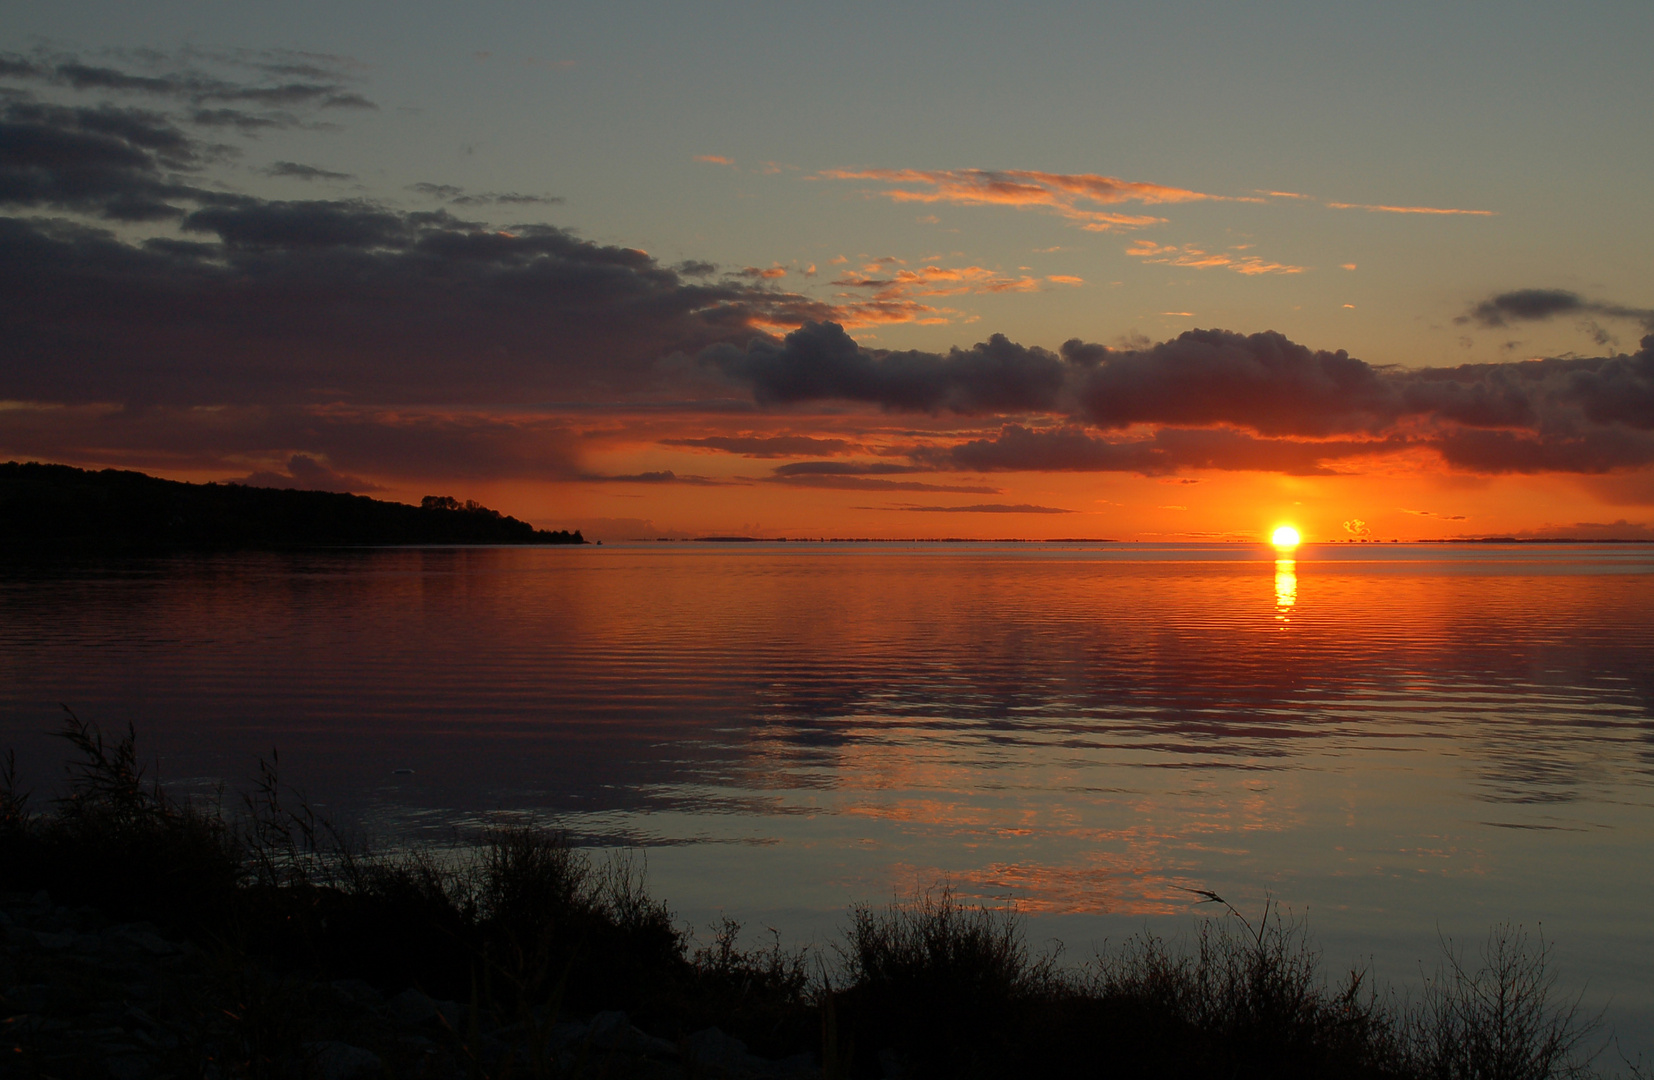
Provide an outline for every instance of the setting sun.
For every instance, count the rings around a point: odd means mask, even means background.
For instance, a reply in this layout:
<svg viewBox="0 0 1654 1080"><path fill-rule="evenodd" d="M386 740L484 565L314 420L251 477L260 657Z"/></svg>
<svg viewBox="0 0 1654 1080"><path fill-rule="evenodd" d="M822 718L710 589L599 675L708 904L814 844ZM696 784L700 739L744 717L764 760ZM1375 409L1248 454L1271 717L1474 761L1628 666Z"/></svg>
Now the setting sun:
<svg viewBox="0 0 1654 1080"><path fill-rule="evenodd" d="M1297 547L1300 542L1300 534L1293 526L1283 525L1274 530L1272 537L1272 543L1278 548L1288 549Z"/></svg>

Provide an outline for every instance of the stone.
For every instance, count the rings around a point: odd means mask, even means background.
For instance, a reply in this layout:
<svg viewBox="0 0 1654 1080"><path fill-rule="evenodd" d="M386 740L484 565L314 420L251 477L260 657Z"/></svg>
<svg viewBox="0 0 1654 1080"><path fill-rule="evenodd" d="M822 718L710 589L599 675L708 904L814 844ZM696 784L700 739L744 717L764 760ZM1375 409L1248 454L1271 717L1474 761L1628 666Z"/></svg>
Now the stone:
<svg viewBox="0 0 1654 1080"><path fill-rule="evenodd" d="M744 1042L725 1033L716 1026L692 1033L681 1043L681 1052L685 1062L704 1069L715 1069L734 1074L754 1072L759 1060L750 1055Z"/></svg>
<svg viewBox="0 0 1654 1080"><path fill-rule="evenodd" d="M146 1056L133 1054L108 1056L104 1062L112 1080L143 1080L152 1073L151 1061Z"/></svg>
<svg viewBox="0 0 1654 1080"><path fill-rule="evenodd" d="M415 988L409 988L389 1000L388 1005L394 1017L406 1026L423 1026L434 1022L440 1014L436 1002L427 995Z"/></svg>
<svg viewBox="0 0 1654 1080"><path fill-rule="evenodd" d="M558 1051L584 1040L588 1036L590 1029L587 1024L577 1021L562 1021L552 1025L547 1035L547 1046L554 1051Z"/></svg>
<svg viewBox="0 0 1654 1080"><path fill-rule="evenodd" d="M362 1076L379 1074L383 1069L382 1061L378 1055L367 1049L336 1041L325 1041L307 1044L305 1048L314 1070L313 1075L320 1080L350 1080Z"/></svg>
<svg viewBox="0 0 1654 1080"><path fill-rule="evenodd" d="M36 943L40 948L53 951L68 949L77 943L78 936L72 932L65 931L61 932L35 931L33 935Z"/></svg>
<svg viewBox="0 0 1654 1080"><path fill-rule="evenodd" d="M343 996L360 1004L369 1006L380 1005L384 1003L383 995L371 984L362 979L343 979L333 981L330 985Z"/></svg>

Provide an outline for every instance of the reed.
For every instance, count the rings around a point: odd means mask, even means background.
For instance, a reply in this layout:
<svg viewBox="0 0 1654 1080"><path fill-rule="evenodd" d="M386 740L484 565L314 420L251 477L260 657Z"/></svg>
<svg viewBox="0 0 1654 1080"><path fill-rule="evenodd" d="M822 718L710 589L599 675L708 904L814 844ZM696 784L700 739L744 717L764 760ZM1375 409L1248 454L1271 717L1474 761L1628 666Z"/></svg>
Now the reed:
<svg viewBox="0 0 1654 1080"><path fill-rule="evenodd" d="M11 754L0 760L0 894L48 890L59 904L92 906L114 920L146 920L199 945L221 973L201 991L198 1045L244 1063L223 1075L279 1075L325 1018L315 1005L338 980L362 980L392 995L408 986L466 1004L466 1016L446 1025L455 1050L483 1077L484 1044L508 1031L523 1042L519 1074L552 1076L586 1068L546 1049L559 1018L615 1008L669 1041L715 1024L771 1058L812 1049L825 1076L1001 1077L1006 1076L1364 1077L1415 1080L1541 1080L1599 1075L1600 1021L1556 989L1551 943L1508 924L1492 931L1476 963L1444 941L1442 962L1414 999L1380 987L1360 968L1331 979L1304 922L1271 902L1252 920L1212 892L1200 896L1225 910L1199 922L1191 943L1141 934L1075 968L1028 946L1026 919L1015 910L966 906L945 886L882 906L854 906L841 942L826 952L784 949L773 930L767 947L744 948L740 923L725 919L700 943L647 888L640 863L625 854L596 859L557 832L509 822L485 829L462 848L376 854L351 844L283 783L275 754L261 763L253 789L233 803L176 799L143 770L132 730L112 741L68 711L59 733L71 751L62 794L40 811L18 784Z"/></svg>

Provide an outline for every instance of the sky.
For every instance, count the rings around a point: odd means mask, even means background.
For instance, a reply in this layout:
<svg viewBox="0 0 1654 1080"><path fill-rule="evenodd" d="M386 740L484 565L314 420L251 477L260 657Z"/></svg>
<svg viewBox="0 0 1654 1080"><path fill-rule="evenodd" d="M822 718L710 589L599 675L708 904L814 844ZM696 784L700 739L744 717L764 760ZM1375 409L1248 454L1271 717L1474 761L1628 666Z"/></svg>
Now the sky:
<svg viewBox="0 0 1654 1080"><path fill-rule="evenodd" d="M1646 3L880 4L59 3L12 3L0 28L0 458L134 469L174 478L344 490L407 501L444 493L603 539L713 535L1256 540L1288 521L1312 541L1504 535L1654 538L1654 131L1654 8Z"/></svg>

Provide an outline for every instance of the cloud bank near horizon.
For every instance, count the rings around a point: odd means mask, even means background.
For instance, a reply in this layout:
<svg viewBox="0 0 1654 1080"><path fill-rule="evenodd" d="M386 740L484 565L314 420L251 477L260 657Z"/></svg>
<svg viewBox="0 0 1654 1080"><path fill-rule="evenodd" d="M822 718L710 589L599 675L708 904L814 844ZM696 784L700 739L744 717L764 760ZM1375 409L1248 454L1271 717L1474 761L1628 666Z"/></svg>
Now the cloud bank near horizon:
<svg viewBox="0 0 1654 1080"><path fill-rule="evenodd" d="M487 218L551 202L550 196L468 195L452 185L414 185L426 209L366 197L281 199L233 191L214 171L242 150L216 141L224 133L323 123L334 112L375 108L328 57L253 54L208 59L242 72L241 80L182 64L141 73L66 56L0 56L0 76L18 84L0 97L0 400L0 448L11 454L151 464L267 462L247 475L365 487L393 474L523 476L638 484L703 480L662 470L601 474L583 467L582 438L569 412L597 403L642 407L666 400L715 429L735 398L779 425L805 407L961 418L963 430L906 447L900 472L1119 471L1156 475L1196 468L1323 474L1389 454L1434 453L1451 468L1474 473L1599 473L1654 464L1654 312L1543 288L1507 291L1472 306L1460 322L1489 329L1552 318L1631 320L1649 331L1637 352L1451 367L1389 368L1275 334L1201 328L1159 343L1114 347L1071 339L1054 351L996 335L946 352L878 349L856 341L846 327L923 318L929 296L1042 288L1040 281L973 268L868 269L834 283L861 292L835 303L780 287L784 273L719 272L709 263L665 264L643 251L586 241L562 226ZM841 176L887 182L898 200L1042 207L1094 225L1127 226L1109 206L1213 200L1214 195L1105 177L1032 172L866 170ZM758 457L829 456L854 447L829 431L735 435L705 430L662 441L685 448ZM982 484L934 484L862 471L802 468L775 472L769 482L858 490L997 491ZM306 184L346 179L344 172L283 160L264 174ZM120 94L122 103L64 99L82 92Z"/></svg>

